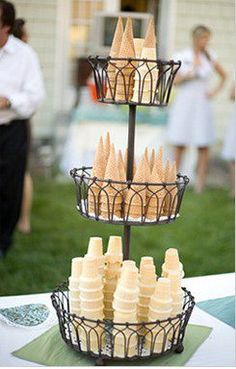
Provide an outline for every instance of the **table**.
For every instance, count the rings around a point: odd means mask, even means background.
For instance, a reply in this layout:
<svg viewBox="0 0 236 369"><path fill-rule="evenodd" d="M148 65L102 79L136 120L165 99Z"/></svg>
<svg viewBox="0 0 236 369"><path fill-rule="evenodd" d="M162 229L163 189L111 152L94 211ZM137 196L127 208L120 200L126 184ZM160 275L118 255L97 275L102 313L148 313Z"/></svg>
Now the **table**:
<svg viewBox="0 0 236 369"><path fill-rule="evenodd" d="M195 306L190 323L209 326L214 328L209 337L199 348L187 363L186 366L235 366L235 336L234 329L210 315ZM41 334L49 328L21 328L11 327L0 321L0 366L40 366L40 365L19 359L11 355L11 352L20 348ZM188 278L184 279L183 285L191 291L197 302L205 300L234 295L235 291L235 277L234 273ZM47 305L52 313L54 318L56 318L54 308L51 306L50 293L27 295L18 296L0 297L0 308L13 306L21 304L34 303L43 303ZM51 325L55 324L54 320Z"/></svg>

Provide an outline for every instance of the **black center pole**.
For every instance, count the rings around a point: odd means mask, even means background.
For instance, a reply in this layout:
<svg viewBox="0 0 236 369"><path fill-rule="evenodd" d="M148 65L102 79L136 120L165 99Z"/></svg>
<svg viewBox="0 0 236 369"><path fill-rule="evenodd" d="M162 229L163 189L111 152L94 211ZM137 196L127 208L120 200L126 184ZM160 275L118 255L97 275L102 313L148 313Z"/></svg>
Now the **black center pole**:
<svg viewBox="0 0 236 369"><path fill-rule="evenodd" d="M135 132L136 110L136 105L129 105L129 113L128 134L128 145L127 166L127 180L132 180L133 178L133 170L134 158L135 136ZM131 226L125 225L124 228L124 259L126 260L129 258L130 242Z"/></svg>

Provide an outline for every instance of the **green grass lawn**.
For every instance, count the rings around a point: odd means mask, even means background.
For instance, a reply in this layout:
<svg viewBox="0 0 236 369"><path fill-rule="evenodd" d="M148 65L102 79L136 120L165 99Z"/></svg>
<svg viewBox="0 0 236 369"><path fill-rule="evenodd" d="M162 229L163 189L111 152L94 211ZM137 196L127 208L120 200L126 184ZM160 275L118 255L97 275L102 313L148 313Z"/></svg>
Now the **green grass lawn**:
<svg viewBox="0 0 236 369"><path fill-rule="evenodd" d="M75 191L73 183L58 183L51 181L35 181L35 190L32 217L32 234L27 236L16 234L14 246L4 261L0 260L0 295L25 294L51 291L56 285L68 277L70 270L70 262L73 257L82 255L86 252L89 236L102 236L106 247L109 235L122 235L123 230L121 226L108 225L88 220L81 217L75 208ZM227 190L209 188L203 195L197 195L188 189L184 199L180 218L174 223L167 225L148 227L133 227L132 232L131 257L138 262L143 255L151 255L155 258L158 274L163 260L165 249L172 247L178 248L185 271L187 277L201 275L230 272L234 271L234 203L228 196Z"/></svg>

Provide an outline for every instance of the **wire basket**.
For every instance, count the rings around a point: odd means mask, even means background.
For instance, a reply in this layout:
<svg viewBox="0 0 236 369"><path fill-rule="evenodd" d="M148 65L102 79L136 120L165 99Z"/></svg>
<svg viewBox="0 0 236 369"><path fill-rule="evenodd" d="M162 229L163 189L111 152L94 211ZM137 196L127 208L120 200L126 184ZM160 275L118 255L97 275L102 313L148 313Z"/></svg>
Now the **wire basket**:
<svg viewBox="0 0 236 369"><path fill-rule="evenodd" d="M175 76L181 65L181 61L167 61L148 59L116 58L96 56L89 56L88 60L93 70L96 88L97 97L98 101L106 103L121 104L156 106L167 106Z"/></svg>
<svg viewBox="0 0 236 369"><path fill-rule="evenodd" d="M174 351L179 353L183 351L183 341L186 327L195 304L194 299L190 292L183 288L184 294L183 312L175 317L153 322L131 323L118 323L108 320L94 320L79 316L70 312L70 303L68 287L68 283L63 283L53 291L51 297L52 303L57 313L61 336L66 343L76 351L86 353L94 357L102 359L132 359L156 357L166 354L169 352Z"/></svg>
<svg viewBox="0 0 236 369"><path fill-rule="evenodd" d="M164 224L172 222L178 217L184 192L189 180L187 176L177 175L176 182L170 183L143 183L128 181L124 182L103 179L103 180L91 176L92 167L83 167L78 169L72 169L70 173L76 185L77 203L77 208L81 215L87 218L108 223L126 225L145 225Z"/></svg>

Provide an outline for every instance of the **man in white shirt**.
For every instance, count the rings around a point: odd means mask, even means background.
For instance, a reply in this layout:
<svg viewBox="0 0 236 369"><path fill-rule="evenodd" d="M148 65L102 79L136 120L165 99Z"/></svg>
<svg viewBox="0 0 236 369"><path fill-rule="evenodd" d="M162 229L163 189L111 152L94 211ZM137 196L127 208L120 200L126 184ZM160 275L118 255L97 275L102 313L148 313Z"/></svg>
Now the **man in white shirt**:
<svg viewBox="0 0 236 369"><path fill-rule="evenodd" d="M42 76L37 56L30 46L15 38L11 34L15 19L15 10L13 4L4 0L0 0L0 257L4 256L12 243L13 233L19 217L21 204L24 176L25 171L28 145L28 139L27 120L34 114L38 107L44 96L44 89Z"/></svg>

